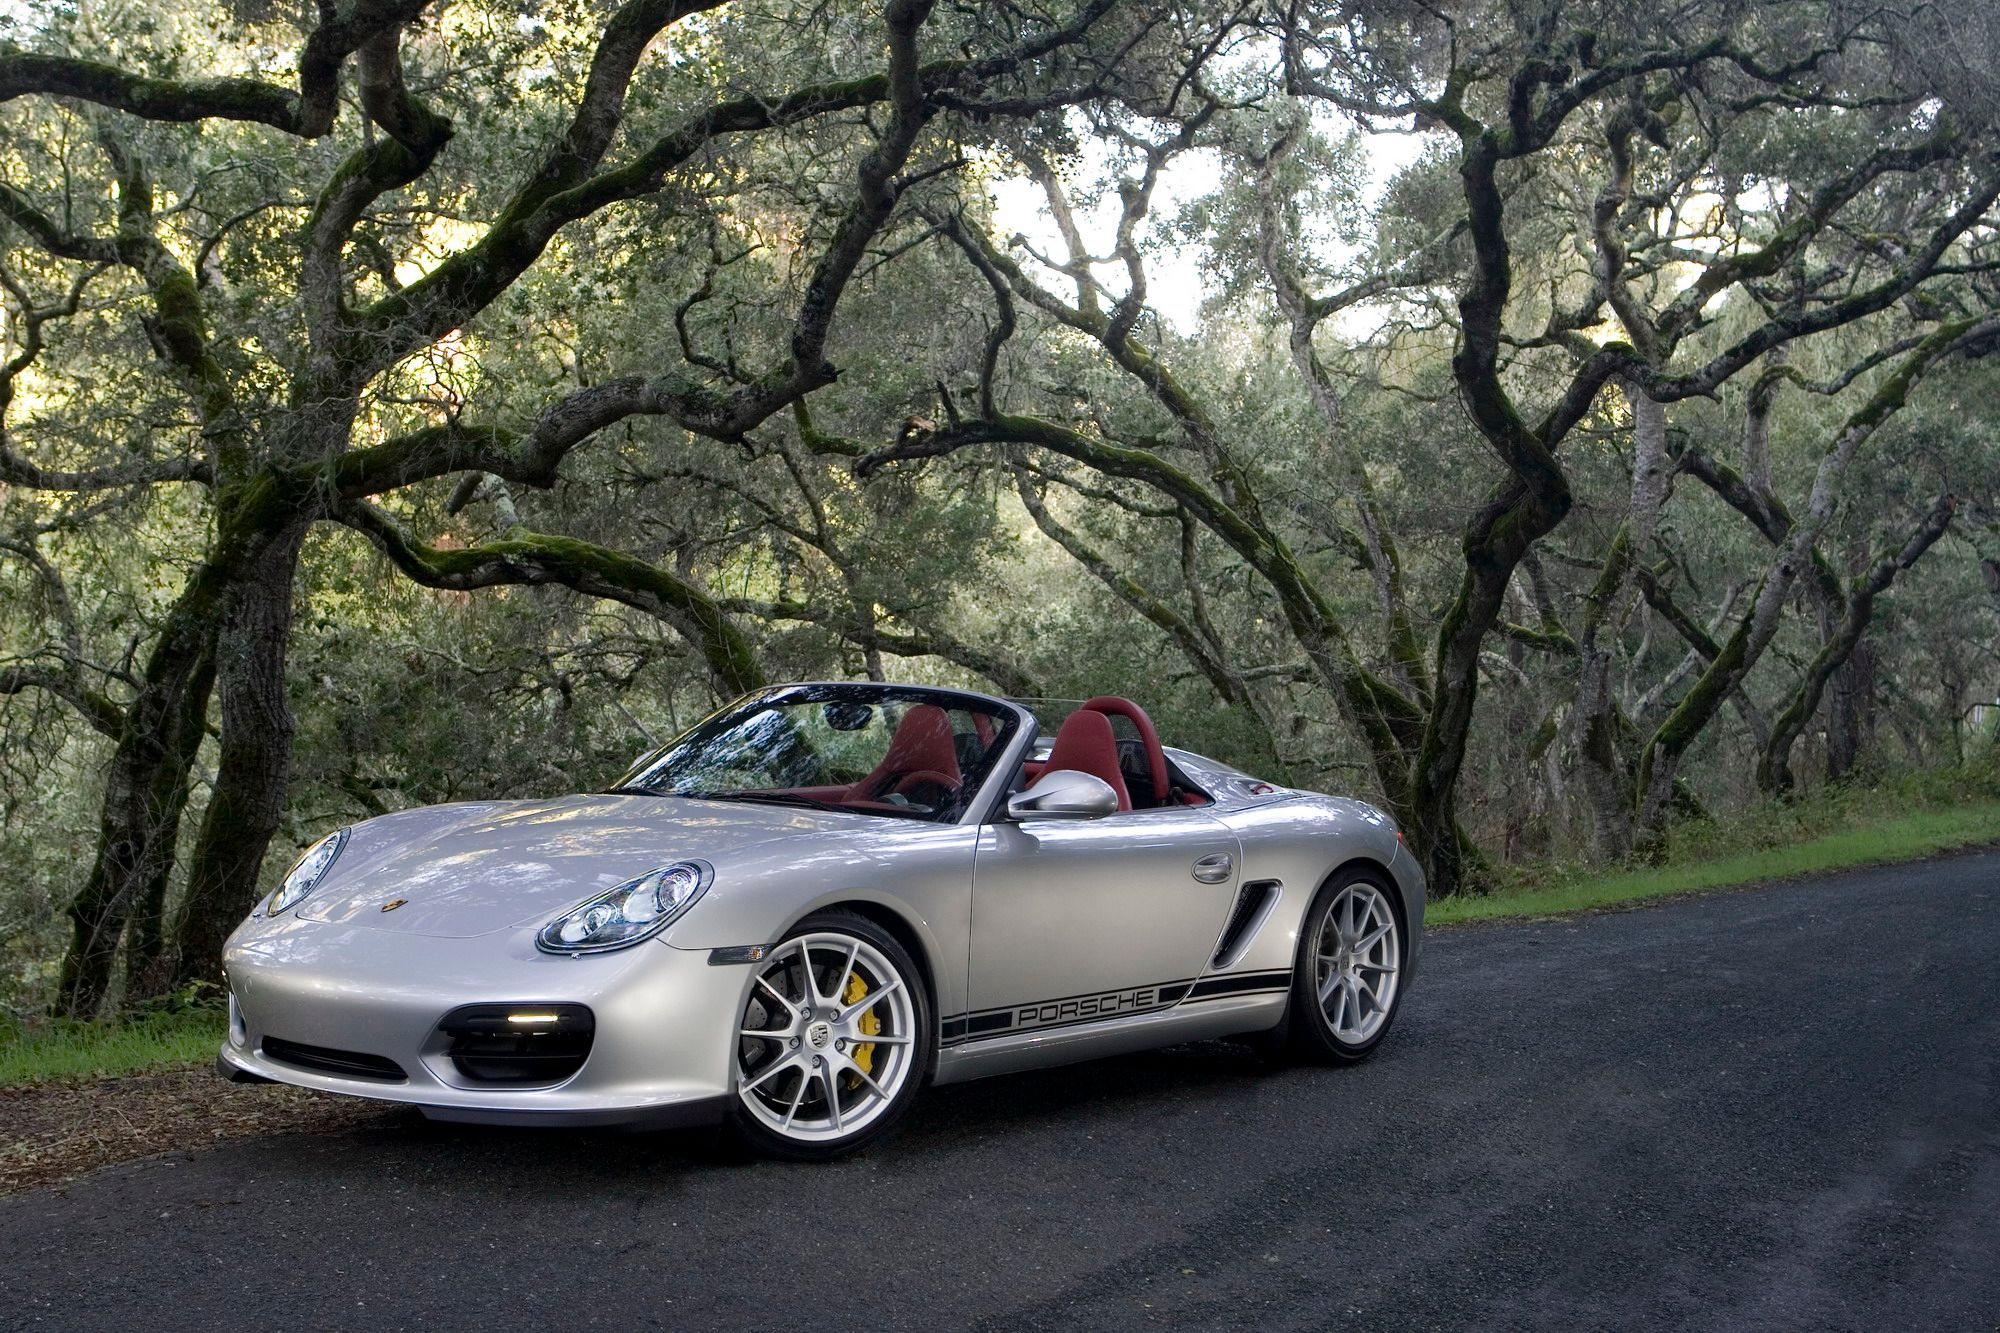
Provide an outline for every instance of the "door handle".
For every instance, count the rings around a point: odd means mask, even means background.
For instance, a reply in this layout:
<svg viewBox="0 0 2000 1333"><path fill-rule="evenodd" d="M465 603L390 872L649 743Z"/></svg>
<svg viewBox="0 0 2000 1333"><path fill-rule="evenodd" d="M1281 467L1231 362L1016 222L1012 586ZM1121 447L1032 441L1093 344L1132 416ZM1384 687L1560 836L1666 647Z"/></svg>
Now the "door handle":
<svg viewBox="0 0 2000 1333"><path fill-rule="evenodd" d="M1233 867L1233 858L1227 853L1214 853L1200 858L1194 862L1191 868L1192 877L1200 882L1210 884L1220 883L1229 878Z"/></svg>

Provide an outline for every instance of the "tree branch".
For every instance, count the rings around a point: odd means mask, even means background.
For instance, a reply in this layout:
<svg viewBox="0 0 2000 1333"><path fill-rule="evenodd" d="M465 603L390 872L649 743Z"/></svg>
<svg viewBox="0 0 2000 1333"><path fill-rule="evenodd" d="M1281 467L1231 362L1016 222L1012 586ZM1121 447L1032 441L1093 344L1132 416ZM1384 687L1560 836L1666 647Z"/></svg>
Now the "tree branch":
<svg viewBox="0 0 2000 1333"><path fill-rule="evenodd" d="M296 92L253 79L229 78L177 81L143 76L104 63L64 56L26 52L0 44L0 104L21 96L42 95L83 100L147 120L182 123L210 120L230 120L264 124L293 135L308 134Z"/></svg>
<svg viewBox="0 0 2000 1333"><path fill-rule="evenodd" d="M589 595L617 601L669 622L701 655L717 690L730 697L766 683L751 645L716 602L701 589L658 566L628 554L572 538L535 533L517 528L508 539L462 548L437 548L417 542L383 509L363 502L337 505L332 516L367 536L404 575L425 586L462 591L506 585L562 584Z"/></svg>
<svg viewBox="0 0 2000 1333"><path fill-rule="evenodd" d="M37 689L46 692L70 705L84 721L100 734L115 741L122 736L125 720L124 710L106 695L81 687L74 672L65 668L22 665L0 666L0 695L14 695Z"/></svg>

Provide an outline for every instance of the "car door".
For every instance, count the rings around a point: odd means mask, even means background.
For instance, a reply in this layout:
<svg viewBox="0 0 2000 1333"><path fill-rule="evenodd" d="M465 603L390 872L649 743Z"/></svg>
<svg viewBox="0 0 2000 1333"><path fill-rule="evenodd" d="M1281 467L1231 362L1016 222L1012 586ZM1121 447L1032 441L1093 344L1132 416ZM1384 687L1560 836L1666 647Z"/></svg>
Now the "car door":
<svg viewBox="0 0 2000 1333"><path fill-rule="evenodd" d="M967 1014L964 1031L947 1034L972 1039L1011 1031L1109 1018L1172 1004L1208 963L1235 897L1240 853L1234 833L1196 808L1123 812L1095 819L1034 819L991 823L982 829L975 853Z"/></svg>

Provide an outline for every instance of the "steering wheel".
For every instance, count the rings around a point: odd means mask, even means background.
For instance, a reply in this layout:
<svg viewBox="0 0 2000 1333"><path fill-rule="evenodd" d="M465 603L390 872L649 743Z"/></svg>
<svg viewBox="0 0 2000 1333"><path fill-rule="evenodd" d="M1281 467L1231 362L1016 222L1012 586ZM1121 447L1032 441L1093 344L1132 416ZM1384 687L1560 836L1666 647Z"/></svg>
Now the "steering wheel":
<svg viewBox="0 0 2000 1333"><path fill-rule="evenodd" d="M927 782L940 787L950 794L957 794L963 781L934 770L917 769L896 774L888 787L889 794L909 795L909 789L918 784Z"/></svg>

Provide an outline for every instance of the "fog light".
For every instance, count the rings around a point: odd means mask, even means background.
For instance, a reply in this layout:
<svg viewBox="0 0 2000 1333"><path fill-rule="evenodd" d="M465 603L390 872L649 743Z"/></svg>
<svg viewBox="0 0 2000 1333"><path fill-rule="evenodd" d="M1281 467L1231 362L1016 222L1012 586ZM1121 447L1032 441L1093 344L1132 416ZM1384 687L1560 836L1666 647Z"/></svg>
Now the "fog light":
<svg viewBox="0 0 2000 1333"><path fill-rule="evenodd" d="M574 1003L546 1002L520 1009L504 1004L468 1005L452 1011L438 1024L447 1055L461 1080L487 1084L547 1085L563 1081L580 1070L592 1046L595 1020L587 1006Z"/></svg>

